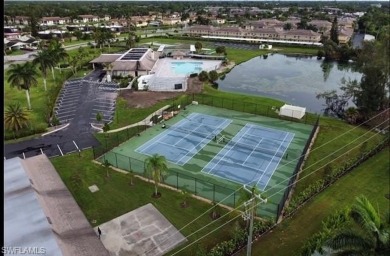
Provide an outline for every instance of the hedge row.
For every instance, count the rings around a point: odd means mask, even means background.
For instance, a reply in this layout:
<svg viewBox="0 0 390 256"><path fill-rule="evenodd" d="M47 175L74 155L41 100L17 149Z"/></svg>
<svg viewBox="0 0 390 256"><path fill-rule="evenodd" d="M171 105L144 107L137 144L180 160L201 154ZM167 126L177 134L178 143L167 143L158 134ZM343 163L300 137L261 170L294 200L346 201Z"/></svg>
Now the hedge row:
<svg viewBox="0 0 390 256"><path fill-rule="evenodd" d="M386 137L383 141L374 148L368 151L364 151L358 156L354 158L345 161L344 165L334 170L330 169L329 174L323 179L317 181L309 186L295 197L289 204L286 208L283 214L284 217L287 217L291 215L300 207L309 200L336 181L341 177L368 159L376 154L389 144L389 137Z"/></svg>
<svg viewBox="0 0 390 256"><path fill-rule="evenodd" d="M247 244L248 238L248 231L240 227L234 234L232 239L221 242L216 245L207 253L201 252L202 255L198 256L222 256L231 255L243 248ZM265 220L263 221L255 221L253 228L253 239L255 239L269 230L274 226L274 222L271 220Z"/></svg>

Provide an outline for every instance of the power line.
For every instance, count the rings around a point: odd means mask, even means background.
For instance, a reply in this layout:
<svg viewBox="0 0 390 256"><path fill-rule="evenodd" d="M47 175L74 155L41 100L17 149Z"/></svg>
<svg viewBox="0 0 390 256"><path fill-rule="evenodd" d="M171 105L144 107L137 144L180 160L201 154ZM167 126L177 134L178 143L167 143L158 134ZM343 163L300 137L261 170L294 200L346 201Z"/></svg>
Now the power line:
<svg viewBox="0 0 390 256"><path fill-rule="evenodd" d="M175 255L185 249L207 236L226 225L237 218L238 217L240 217L240 215L238 215L227 222L212 230L203 236L186 246L182 248L178 251L171 255ZM365 142L369 140L376 135L377 134L375 134L368 139L357 145L351 149L331 161L332 162L344 155L348 153ZM305 176L300 179L287 187L291 186L297 183L303 179L316 172L322 168L321 166L320 168ZM258 203L251 208L252 209L253 207L257 207L259 203ZM222 216L223 217L224 217L230 213L229 211L228 213ZM207 227L207 225L200 229L201 230L206 227ZM273 195L268 198L270 198L277 194L273 194ZM195 232L191 234L191 235L195 233ZM199 230L195 231L198 232ZM280 192L279 190L278 194ZM239 207L235 208L238 209L238 208Z"/></svg>
<svg viewBox="0 0 390 256"><path fill-rule="evenodd" d="M193 223L206 214L219 205L223 202L241 189L243 189L241 185L239 188L232 192L232 193L210 208L193 220L175 232L170 236L161 241L160 245L162 244L175 235ZM319 149L333 141L334 141L343 136L356 129L365 124L371 120L379 116L383 113L387 111L387 109L376 115L371 118L347 131L327 142L316 148L311 151L312 152ZM298 157L278 167L279 168L280 168L289 164L300 158L301 157ZM265 192L269 191L272 188L284 182L289 179L286 179L280 183L277 184L270 188L266 191ZM149 252L158 246L156 244L154 247L145 252L145 253ZM334 152L332 152L332 154L327 155L329 156L334 154ZM347 145L351 144L349 143L350 144L345 144ZM313 165L309 166L310 167ZM306 169L309 167L305 168Z"/></svg>

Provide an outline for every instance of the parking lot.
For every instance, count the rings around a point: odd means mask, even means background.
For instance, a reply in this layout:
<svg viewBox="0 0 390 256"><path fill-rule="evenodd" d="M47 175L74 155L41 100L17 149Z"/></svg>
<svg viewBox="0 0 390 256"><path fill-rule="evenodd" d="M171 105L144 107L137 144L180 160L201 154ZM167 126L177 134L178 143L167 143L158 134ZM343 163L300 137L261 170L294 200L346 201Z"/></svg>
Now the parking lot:
<svg viewBox="0 0 390 256"><path fill-rule="evenodd" d="M99 82L101 71L97 70L85 78L69 80L65 83L58 97L55 108L55 115L63 125L67 125L64 129L51 133L39 138L17 143L6 145L4 155L7 159L18 156L23 159L40 154L45 154L49 157L61 156L70 153L79 152L84 149L99 145L99 143L93 135L97 131L92 128L91 123L97 123L96 116L98 112L102 114L102 118L101 123L108 123L112 122L115 112L116 99L118 94L118 85L114 83Z"/></svg>

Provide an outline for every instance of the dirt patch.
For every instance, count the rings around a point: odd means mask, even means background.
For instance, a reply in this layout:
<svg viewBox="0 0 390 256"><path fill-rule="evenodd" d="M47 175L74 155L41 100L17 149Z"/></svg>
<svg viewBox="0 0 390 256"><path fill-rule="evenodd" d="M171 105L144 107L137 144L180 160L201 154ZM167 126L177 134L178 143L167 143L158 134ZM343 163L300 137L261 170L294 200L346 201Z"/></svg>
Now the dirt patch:
<svg viewBox="0 0 390 256"><path fill-rule="evenodd" d="M150 107L163 100L174 98L184 93L182 92L178 93L174 92L161 92L143 91L139 91L125 90L120 92L120 97L124 98L126 101L128 106L130 107L141 108Z"/></svg>
<svg viewBox="0 0 390 256"><path fill-rule="evenodd" d="M203 82L199 81L198 77L193 77L195 78L188 78L187 83L187 93L198 93L202 92L203 88Z"/></svg>

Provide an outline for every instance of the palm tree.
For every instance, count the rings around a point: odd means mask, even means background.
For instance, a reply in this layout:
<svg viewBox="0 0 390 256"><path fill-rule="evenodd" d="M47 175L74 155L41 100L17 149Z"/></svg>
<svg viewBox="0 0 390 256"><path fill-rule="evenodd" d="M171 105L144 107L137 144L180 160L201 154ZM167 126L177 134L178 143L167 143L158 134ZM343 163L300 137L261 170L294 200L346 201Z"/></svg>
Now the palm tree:
<svg viewBox="0 0 390 256"><path fill-rule="evenodd" d="M24 127L28 127L28 116L26 112L24 111L19 102L14 104L8 105L6 112L5 110L4 120L5 128L16 133Z"/></svg>
<svg viewBox="0 0 390 256"><path fill-rule="evenodd" d="M28 109L31 109L30 96L29 92L31 87L32 86L36 86L38 83L37 78L38 74L35 65L31 62L26 62L23 64L11 64L10 68L7 73L9 76L7 80L11 87L17 87L18 89L22 89L26 91L26 95L28 104Z"/></svg>
<svg viewBox="0 0 390 256"><path fill-rule="evenodd" d="M106 175L108 179L109 177L109 168L111 165L109 161L108 160L104 160L103 164L101 164L105 167L106 171Z"/></svg>
<svg viewBox="0 0 390 256"><path fill-rule="evenodd" d="M154 196L157 197L158 195L158 189L159 183L163 180L163 176L166 174L167 168L168 170L167 165L165 157L157 154L152 155L154 156L148 157L145 161L145 167L146 165L145 173L153 178L155 185L155 189Z"/></svg>
<svg viewBox="0 0 390 256"><path fill-rule="evenodd" d="M51 65L51 68L53 79L55 79L54 70L54 68L55 64L59 64L62 60L64 60L68 57L68 53L66 51L58 41L54 40L53 39L50 43L49 47L49 51L54 63L52 67Z"/></svg>
<svg viewBox="0 0 390 256"><path fill-rule="evenodd" d="M374 208L368 199L364 196L360 196L356 198L355 204L352 207L349 214L354 223L350 226L336 233L331 239L326 242L326 245L335 250L336 254L349 255L389 255L390 249L390 220L388 215L386 221L382 221L379 211Z"/></svg>
<svg viewBox="0 0 390 256"><path fill-rule="evenodd" d="M34 64L39 64L40 68L40 70L42 71L44 86L46 92L47 89L47 80L46 82L47 76L47 70L48 68L52 68L55 64L55 62L52 57L49 50L40 50L36 54L32 55L36 58L33 61Z"/></svg>

